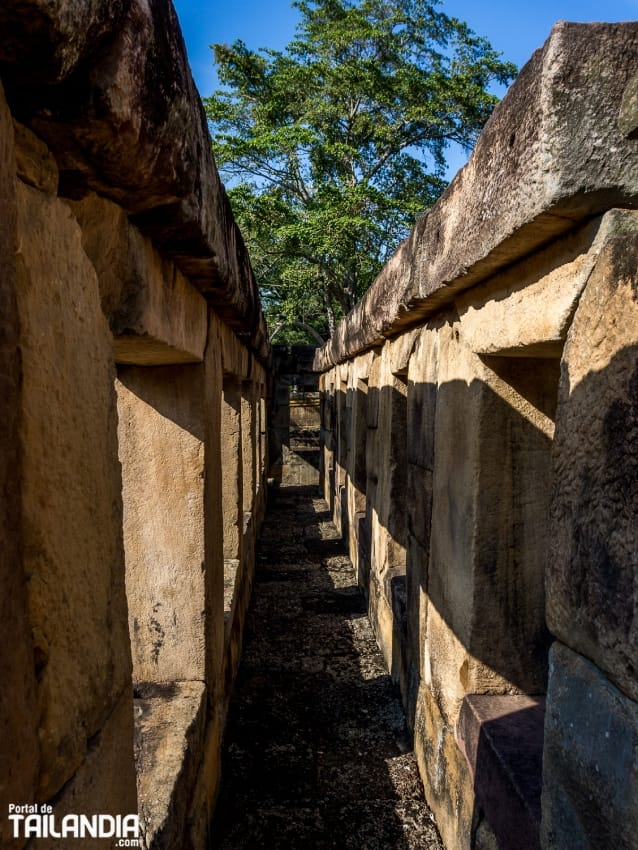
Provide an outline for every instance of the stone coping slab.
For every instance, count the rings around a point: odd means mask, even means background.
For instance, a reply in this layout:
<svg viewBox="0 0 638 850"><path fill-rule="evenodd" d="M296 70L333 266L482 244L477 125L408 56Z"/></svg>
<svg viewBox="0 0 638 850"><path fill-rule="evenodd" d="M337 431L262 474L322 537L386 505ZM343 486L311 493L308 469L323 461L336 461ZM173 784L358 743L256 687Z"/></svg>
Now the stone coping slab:
<svg viewBox="0 0 638 850"><path fill-rule="evenodd" d="M533 54L487 123L468 162L435 205L419 222L354 309L343 319L330 340L315 353L314 368L323 372L417 323L452 301L456 294L482 281L576 226L580 222L614 207L638 207L638 142L633 137L631 113L638 55L638 22L615 24L581 24L558 22L544 46Z"/></svg>
<svg viewBox="0 0 638 850"><path fill-rule="evenodd" d="M473 775L476 798L498 838L501 850L539 850L540 842L543 733L545 710L545 698L522 695L487 695L471 694L464 699L457 725L457 741L467 760Z"/></svg>
<svg viewBox="0 0 638 850"><path fill-rule="evenodd" d="M60 174L60 196L79 200L92 190L122 206L136 224L212 304L218 314L263 362L270 356L267 331L249 258L215 165L205 113L193 81L177 16L171 0L4 0L0 7L0 75L14 116L44 140L56 159Z"/></svg>

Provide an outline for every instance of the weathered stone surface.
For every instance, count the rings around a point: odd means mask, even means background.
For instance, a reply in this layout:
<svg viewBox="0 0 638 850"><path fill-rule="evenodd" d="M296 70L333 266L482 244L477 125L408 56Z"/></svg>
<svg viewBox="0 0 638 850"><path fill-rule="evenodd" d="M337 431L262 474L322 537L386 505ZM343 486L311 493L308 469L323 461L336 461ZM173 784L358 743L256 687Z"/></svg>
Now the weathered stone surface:
<svg viewBox="0 0 638 850"><path fill-rule="evenodd" d="M638 596L636 592L638 412L638 214L612 205L637 206L638 168L631 113L635 110L638 25L557 25L545 47L533 57L486 128L469 163L429 215L422 219L370 290L315 358L325 398L323 485L341 533L354 556L388 666L401 665L401 684L428 798L448 850L538 847L541 720L534 714L535 746L530 749L518 715L528 716L528 695L545 692L551 631L562 643L554 653L580 652L593 684L569 662L554 677L549 697L552 731L545 753L545 850L636 850L636 706L638 702ZM407 516L405 580L389 554L404 544L403 524L391 522L395 511ZM400 465L391 448L404 441L407 491L389 486ZM407 421L394 416L397 381L407 378ZM466 709L505 703L507 713L468 721ZM474 777L451 734L461 712L462 737ZM531 798L521 787L523 770L535 765ZM363 412L366 418L364 475L359 461ZM354 477L366 480L364 500L353 489ZM365 350L377 352L366 369L359 366ZM365 411L358 411L359 385L365 385ZM397 629L404 605L407 609L407 629Z"/></svg>
<svg viewBox="0 0 638 850"><path fill-rule="evenodd" d="M472 776L466 760L456 742L453 729L442 715L431 691L426 687L420 687L417 698L414 732L414 747L420 773L424 786L426 801L432 810L445 850L470 850L472 831L475 814L475 800Z"/></svg>
<svg viewBox="0 0 638 850"><path fill-rule="evenodd" d="M256 486L256 426L257 422L254 386L251 382L244 382L241 387L241 428L243 492L243 510L244 514L251 512Z"/></svg>
<svg viewBox="0 0 638 850"><path fill-rule="evenodd" d="M467 760L473 777L476 798L498 839L498 847L502 850L538 850L541 809L543 730L545 711L544 699L520 695L493 696L472 694L465 698L457 725L457 741Z"/></svg>
<svg viewBox="0 0 638 850"><path fill-rule="evenodd" d="M84 761L70 781L66 784L53 804L53 811L59 829L61 818L68 814L85 814L90 817L95 814L125 815L138 813L135 767L133 752L133 695L130 688L126 688L100 730L91 742ZM80 840L71 839L39 838L30 842L27 846L47 850L68 850L69 846L77 844L88 850L105 850L114 844L114 838L97 839L88 837Z"/></svg>
<svg viewBox="0 0 638 850"><path fill-rule="evenodd" d="M224 565L225 588L224 633L222 671L223 688L221 702L221 714L225 718L239 665L241 655L246 614L253 584L254 566L254 542L245 538L253 532L252 523L246 530L242 547L242 560L225 560ZM226 583L233 585L226 592ZM228 600L228 610L226 600L227 596Z"/></svg>
<svg viewBox="0 0 638 850"><path fill-rule="evenodd" d="M405 377L408 371L409 362L420 336L420 328L406 333L390 341L388 347L388 355L390 359L390 370L392 374Z"/></svg>
<svg viewBox="0 0 638 850"><path fill-rule="evenodd" d="M199 814L202 810L201 792L204 791L206 798L206 810L205 835L210 836L210 824L219 795L221 779L222 757L222 736L226 723L226 706L216 701L214 712L208 718L200 776L196 784L196 795L192 802L189 817L191 824L191 831L199 830ZM204 836L200 836L200 841L193 841L195 848L202 845Z"/></svg>
<svg viewBox="0 0 638 850"><path fill-rule="evenodd" d="M124 515L124 543L126 555L126 581L133 662L133 674L135 682L159 682L206 679L205 587L206 559L204 528L204 476L203 369L197 365L155 368L121 367L118 372L119 449L122 472Z"/></svg>
<svg viewBox="0 0 638 850"><path fill-rule="evenodd" d="M432 483L432 517L427 589L429 600L426 653L430 660L429 680L448 723L455 724L462 696L467 693L543 692L546 673L547 636L544 624L543 572L545 561L545 538L543 532L549 498L551 418L545 412L558 378L554 361L505 358L489 366L457 340L458 327L450 322L439 329L435 438L436 454Z"/></svg>
<svg viewBox="0 0 638 850"><path fill-rule="evenodd" d="M223 526L222 537L224 558L242 560L241 550L243 515L243 448L241 440L241 382L233 376L225 376L223 386L221 404L221 430L224 436L221 447L222 499L223 506Z"/></svg>
<svg viewBox="0 0 638 850"><path fill-rule="evenodd" d="M57 165L53 156L45 144L33 133L26 126L14 121L16 169L18 177L26 183L37 189L52 194L57 194L58 184L58 172Z"/></svg>
<svg viewBox="0 0 638 850"><path fill-rule="evenodd" d="M407 404L407 428L409 436L407 443L407 462L431 474L434 468L434 428L438 379L439 337L438 330L434 327L422 329L415 344L413 354L409 362ZM427 518L421 516L419 510L411 512L418 521L427 522ZM417 535L424 543L425 535Z"/></svg>
<svg viewBox="0 0 638 850"><path fill-rule="evenodd" d="M368 435L367 418L368 396L368 372L369 358L364 357L353 360L347 391L351 396L351 444L349 456L347 506L348 514L351 519L349 526L349 549L355 570L359 576L359 558L361 550L369 551L370 539L362 540L363 535L368 539L368 527L365 522L367 495L367 471L366 462ZM320 429L315 432L320 436ZM369 557L365 559L369 562Z"/></svg>
<svg viewBox="0 0 638 850"><path fill-rule="evenodd" d="M475 834L473 850L501 850L498 841L494 832L487 820L483 819L478 826Z"/></svg>
<svg viewBox="0 0 638 850"><path fill-rule="evenodd" d="M69 77L81 61L96 53L120 22L131 0L39 0L6 0L0 10L0 31L2 35L0 58L3 76L8 77L10 83L28 91L33 87L50 86Z"/></svg>
<svg viewBox="0 0 638 850"><path fill-rule="evenodd" d="M10 74L23 64L8 62L3 71L8 78L9 97L17 88L15 110L49 143L61 167L62 188L78 192L88 182L132 212L177 202L190 196L198 179L193 166L203 161L208 164L208 180L214 171L202 114L188 65L179 26L172 3L140 0L121 1L112 21L108 18L110 3L94 0L91 4L79 4L70 0L59 0L41 25L44 39L51 41L55 29L82 18L77 9L83 5L87 14L97 13L104 18L102 50L92 43L90 30L79 29L73 42L80 50L88 50L88 57L69 79L54 86L29 85L22 79L15 84ZM10 0L2 10L18 19L26 13L22 0ZM33 45L33 35L19 32L15 34L26 50ZM52 6L35 0L30 6Z"/></svg>
<svg viewBox="0 0 638 850"><path fill-rule="evenodd" d="M464 342L475 352L487 355L530 357L560 357L569 326L581 293L616 220L614 213L608 213L538 252L457 298L455 304L459 314L460 332Z"/></svg>
<svg viewBox="0 0 638 850"><path fill-rule="evenodd" d="M231 621L232 621L236 607L238 592L238 585L237 578L240 562L238 559L224 559L224 613L225 635L229 635Z"/></svg>
<svg viewBox="0 0 638 850"><path fill-rule="evenodd" d="M0 693L0 843L9 847L9 824L6 818L9 804L21 800L33 803L37 784L39 750L36 729L36 687L32 644L27 610L26 579L22 563L20 485L21 475L20 436L20 396L21 368L19 348L19 317L15 291L16 281L16 211L13 134L10 117L0 85L0 263L0 433L0 492L4 495L0 507L0 582L3 590L0 596L0 645L5 649L0 658L0 677L3 683Z"/></svg>
<svg viewBox="0 0 638 850"><path fill-rule="evenodd" d="M69 203L82 228L83 245L95 268L98 278L103 308L114 336L115 360L123 364L152 365L202 361L204 354L208 324L206 302L170 261L164 260L154 249L152 243L131 224L120 207L94 194L81 201Z"/></svg>
<svg viewBox="0 0 638 850"><path fill-rule="evenodd" d="M472 654L509 684L501 690L490 686L486 691L543 693L546 686L548 649L550 637L545 624L544 570L547 562L547 517L551 491L551 442L559 369L558 361L552 359L522 358L485 358L489 370L485 374L479 423L476 434L479 465L474 494L475 503L473 615ZM482 687L469 687L472 692L482 692ZM443 394L440 388L437 409Z"/></svg>
<svg viewBox="0 0 638 850"><path fill-rule="evenodd" d="M596 850L613 847L622 850L637 850L638 837L638 705L613 686L595 665L556 641L550 655L550 675L543 761L543 803L542 846L544 850Z"/></svg>
<svg viewBox="0 0 638 850"><path fill-rule="evenodd" d="M208 343L206 347L204 367L204 468L205 476L204 499L204 531L206 555L205 591L206 597L206 607L207 673L206 682L211 706L218 707L225 696L222 673L224 660L224 608L224 563L223 548L220 544L223 531L223 515L224 507L222 497L221 441L224 437L221 427L221 398L223 381L221 344L217 332L219 321L209 312ZM215 722L219 725L220 721L218 715ZM207 793L212 793L208 784Z"/></svg>
<svg viewBox="0 0 638 850"><path fill-rule="evenodd" d="M471 158L430 213L423 217L358 305L339 325L334 336L317 354L315 368L322 370L355 354L438 309L456 293L484 279L574 226L577 222L615 206L635 206L638 202L638 168L634 143L619 130L618 115L624 92L633 75L638 55L638 24L577 24L557 23L544 47L533 55L484 129Z"/></svg>
<svg viewBox="0 0 638 850"><path fill-rule="evenodd" d="M41 771L39 793L44 799L56 793L85 757L87 742L101 727L130 678L131 665L124 586L124 563L121 539L121 480L117 461L117 424L110 334L101 310L96 275L82 248L79 227L64 203L18 182L18 301L23 371L21 422L23 462L22 517L30 618L33 633L40 718Z"/></svg>
<svg viewBox="0 0 638 850"><path fill-rule="evenodd" d="M636 553L638 549L638 476L635 472L638 454L638 293L638 214L614 212L609 238L584 291L568 335L563 357L554 448L554 487L549 538L552 544L547 573L548 625L552 632L574 650L593 660L630 697L638 701L638 590L636 584Z"/></svg>
<svg viewBox="0 0 638 850"><path fill-rule="evenodd" d="M216 321L216 326L221 345L223 371L238 378L248 379L251 376L252 360L250 352L244 345L238 345L236 339L228 327L220 321Z"/></svg>
<svg viewBox="0 0 638 850"><path fill-rule="evenodd" d="M6 650L0 664L0 807L50 800L58 814L135 813L131 644L126 613L130 606L136 679L153 679L157 709L144 718L142 809L155 846L202 849L219 781L219 756L229 690L224 674L223 580L220 397L225 366L237 367L249 403L243 431L247 468L239 530L243 557L237 629L241 632L254 559L254 542L264 509L264 369L269 347L250 264L214 165L203 111L192 81L172 4L163 0L7 0L0 10L0 75L8 87L12 116L0 94L0 304L2 316L0 331L0 482L5 499L0 515L2 551L1 637ZM123 534L122 471L119 460L115 361L123 362L121 388L128 379L121 427L126 517ZM195 679L175 687L183 705L171 704L173 679ZM62 850L68 840L37 840L44 847ZM8 843L5 815L0 818L0 844ZM84 842L88 848L111 845L108 840ZM129 566L127 607L124 542ZM233 636L237 655L242 634Z"/></svg>
<svg viewBox="0 0 638 850"><path fill-rule="evenodd" d="M618 121L620 130L627 138L632 139L638 138L638 74L635 74L626 87L623 96Z"/></svg>
<svg viewBox="0 0 638 850"><path fill-rule="evenodd" d="M405 567L406 559L407 530L405 502L407 478L407 384L404 377L395 377L392 346L387 346L381 351L379 381L372 391L378 393L377 429L386 436L379 442L376 461L377 469L377 481L374 512L371 524L372 567L381 575L388 569L400 566ZM347 451L352 451L352 435L348 433L349 423L342 423L340 429Z"/></svg>
<svg viewBox="0 0 638 850"><path fill-rule="evenodd" d="M159 850L171 850L178 847L187 850L198 850L198 846L188 840L188 826L185 815L189 812L200 767L205 736L206 706L206 687L201 681L176 682L141 686L136 690L135 709L135 752L141 829L146 846Z"/></svg>
<svg viewBox="0 0 638 850"><path fill-rule="evenodd" d="M424 649L426 637L427 597L433 493L435 422L438 375L439 335L436 329L420 330L409 362L407 404L407 490L406 494L407 516L407 596L409 679L411 691L418 687L418 680L424 676ZM413 722L414 696L411 692L408 702L408 720Z"/></svg>
<svg viewBox="0 0 638 850"><path fill-rule="evenodd" d="M215 166L204 112L192 79L179 26L172 3L165 0L120 0L116 5L98 0L83 5L69 0L49 4L38 0L7 0L0 15L0 33L8 33L8 46L0 56L0 68L9 86L9 97L17 116L47 142L59 163L61 195L78 198L91 189L119 204L210 300L220 315L252 347L260 359L267 360L269 347L249 259ZM29 55L41 42L56 46L46 85L29 75ZM27 13L32 15L31 25L25 22Z"/></svg>
<svg viewBox="0 0 638 850"><path fill-rule="evenodd" d="M389 591L389 584L382 581L376 573L372 572L366 588L368 599L368 612L375 638L382 652L386 668L392 676L394 681L398 682L401 674L399 650L399 643L394 634L395 626Z"/></svg>

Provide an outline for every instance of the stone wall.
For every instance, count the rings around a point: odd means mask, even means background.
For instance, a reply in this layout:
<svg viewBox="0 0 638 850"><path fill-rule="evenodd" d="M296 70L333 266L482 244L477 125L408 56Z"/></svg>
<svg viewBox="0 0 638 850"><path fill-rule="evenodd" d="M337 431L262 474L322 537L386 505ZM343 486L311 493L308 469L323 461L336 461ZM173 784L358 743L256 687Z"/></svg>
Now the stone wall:
<svg viewBox="0 0 638 850"><path fill-rule="evenodd" d="M34 831L14 838L8 805L50 804L59 821L64 814L139 814L146 848L204 848L219 781L220 744L254 566L254 543L265 508L266 407L269 348L250 265L213 162L204 116L191 78L174 10L168 1L7 0L0 11L0 304L2 503L2 691L0 711L0 845L68 848L73 837L36 838ZM113 846L113 839L86 838L81 847Z"/></svg>
<svg viewBox="0 0 638 850"><path fill-rule="evenodd" d="M323 487L366 592L377 639L404 698L426 794L448 850L528 850L595 850L638 847L638 637L637 633L638 387L638 185L637 98L638 24L560 24L523 70L486 127L471 158L435 207L421 219L366 295L314 359L321 372Z"/></svg>
<svg viewBox="0 0 638 850"><path fill-rule="evenodd" d="M318 375L311 369L316 346L306 345L273 345L273 396L270 414L270 474L277 485L292 486L319 486L320 433L321 424L320 413L320 399L318 391Z"/></svg>

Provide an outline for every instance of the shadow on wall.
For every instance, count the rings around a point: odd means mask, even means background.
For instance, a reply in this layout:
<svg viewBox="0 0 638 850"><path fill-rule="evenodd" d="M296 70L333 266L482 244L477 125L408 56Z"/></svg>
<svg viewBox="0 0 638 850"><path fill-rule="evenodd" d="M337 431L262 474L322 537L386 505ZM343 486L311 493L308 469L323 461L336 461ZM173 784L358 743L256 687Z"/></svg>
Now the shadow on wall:
<svg viewBox="0 0 638 850"><path fill-rule="evenodd" d="M366 515L359 518L357 533L360 555L359 578L382 581L382 572L398 565L369 563L374 523L377 536L387 536L405 551L406 576L392 576L387 596L402 599L401 584L406 587L409 634L425 639L426 617L421 621L418 616L421 592L462 645L480 661L523 692L543 692L547 673L548 636L544 621L543 575L550 489L550 438L481 382L455 381L441 386L409 384L408 395L435 396L442 428L436 448L438 467L434 469L434 410L409 413L410 429L432 430L427 446L414 446L414 436L394 430L392 434L406 458L403 468L399 463L387 470L375 468L371 440L383 441L388 437L368 428L368 460L365 484L346 478L365 497ZM406 401L394 392L369 388L368 404L401 406ZM549 419L553 412L554 403L545 397L532 400ZM377 497L384 474L394 479L382 494L392 496L384 505ZM484 410L478 419L459 412L475 408L480 395ZM345 485L336 498L346 502Z"/></svg>
<svg viewBox="0 0 638 850"><path fill-rule="evenodd" d="M341 502L335 512L345 514L351 487L366 506L356 517L352 538L360 583L368 595L371 618L394 677L400 683L410 727L424 711L437 717L438 732L455 728L464 698L473 693L542 695L546 691L548 650L552 640L545 622L544 576L551 483L551 436L558 389L559 361L554 359L485 357L483 362L493 371L498 392L486 382L453 380L442 384L406 382L406 393L392 387L368 388L336 394L331 406L338 411L365 410L365 428L356 428L352 445L339 445L339 435L332 433L335 462L327 471L333 489L340 474L344 481L334 497ZM493 745L485 746L482 731L473 766L476 788L495 787ZM536 781L529 781L530 793L536 796L535 820L540 812L540 759L536 759ZM506 717L493 717L491 729L508 723ZM533 730L519 723L518 734L533 736ZM432 752L431 764L440 763L441 753ZM478 811L468 815L475 824L479 820ZM543 748L537 735L532 747ZM494 736L502 744L508 735ZM477 798L486 806L484 794Z"/></svg>
<svg viewBox="0 0 638 850"><path fill-rule="evenodd" d="M349 486L366 498L366 508L355 524L359 579L367 593L375 630L401 686L410 724L427 714L430 738L425 740L425 762L451 774L431 787L444 798L455 780L443 746L432 739L432 732L456 729L471 763L478 807L470 815L474 830L484 812L493 828L499 828L503 850L520 850L522 838L498 821L504 805L530 818L525 847L539 847L542 732L542 701L533 699L517 704L512 694L542 696L547 688L548 652L553 639L545 620L545 584L549 581L548 608L552 632L564 643L613 673L616 681L633 681L636 658L633 646L635 515L638 504L638 348L622 348L601 370L588 372L570 392L566 367L559 393L560 361L553 358L483 357L495 381L408 383L405 430L378 431L369 411L399 408L402 402L393 388L366 389L366 475L352 475L354 446L339 445L339 435L329 431L326 474L334 488L343 468L343 485L335 494L345 514ZM386 440L406 446L407 478L404 497L395 502L386 496L398 490L386 479L406 480L404 471L377 463ZM406 549L405 575L390 575L397 565L374 562L384 534ZM473 694L506 697L505 702L474 706L464 731L456 726L465 698ZM324 402L334 410L356 410L358 390ZM622 826L611 824L609 814L600 816L600 846L610 846L602 832L611 829L622 840ZM503 766L513 773L515 787L501 785ZM585 794L588 778L583 775L569 780ZM583 717L573 716L568 721L578 727ZM553 421L558 425L552 450Z"/></svg>
<svg viewBox="0 0 638 850"><path fill-rule="evenodd" d="M203 442L205 438L202 410L202 396L205 379L205 368L203 364L179 365L145 367L141 366L118 366L118 379L142 402L155 411L162 417L166 418L198 440Z"/></svg>

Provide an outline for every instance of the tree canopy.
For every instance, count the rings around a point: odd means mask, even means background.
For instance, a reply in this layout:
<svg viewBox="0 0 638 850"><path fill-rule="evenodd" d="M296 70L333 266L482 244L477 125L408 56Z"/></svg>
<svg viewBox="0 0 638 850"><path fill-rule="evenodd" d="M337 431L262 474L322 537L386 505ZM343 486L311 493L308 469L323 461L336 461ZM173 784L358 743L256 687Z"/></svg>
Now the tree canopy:
<svg viewBox="0 0 638 850"><path fill-rule="evenodd" d="M242 41L212 45L222 88L205 100L217 162L250 253L267 317L272 325L286 322L310 325L326 337L339 317L353 307L413 225L417 217L434 203L445 187L445 147L452 141L470 149L498 99L487 90L493 82L508 83L517 71L462 22L441 12L438 0L296 0L300 18L295 39L282 51L249 49Z"/></svg>

